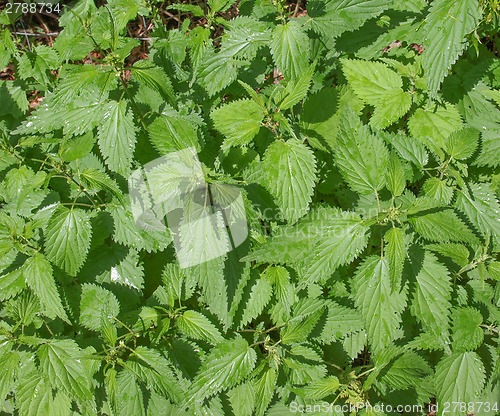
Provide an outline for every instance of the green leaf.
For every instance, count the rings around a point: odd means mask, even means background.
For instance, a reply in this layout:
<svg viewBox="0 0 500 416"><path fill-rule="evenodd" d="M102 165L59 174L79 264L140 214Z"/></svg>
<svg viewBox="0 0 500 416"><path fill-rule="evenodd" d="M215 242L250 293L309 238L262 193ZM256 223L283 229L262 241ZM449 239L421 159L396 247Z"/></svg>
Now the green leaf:
<svg viewBox="0 0 500 416"><path fill-rule="evenodd" d="M273 286L277 298L281 303L287 312L289 313L291 307L295 301L295 291L288 270L283 267L279 266L271 266L264 272L263 277L267 279Z"/></svg>
<svg viewBox="0 0 500 416"><path fill-rule="evenodd" d="M126 363L126 368L130 369L147 387L150 391L154 391L161 395L166 396L174 402L179 402L182 398L182 393L178 381L170 367L171 365L168 359L161 353L157 350L139 346L135 350L129 357Z"/></svg>
<svg viewBox="0 0 500 416"><path fill-rule="evenodd" d="M463 125L460 115L456 108L452 104L445 103L444 107L436 105L428 109L418 108L411 117L408 122L408 127L412 136L418 139L432 151L437 152L441 149L445 148L447 138L453 133L461 129Z"/></svg>
<svg viewBox="0 0 500 416"><path fill-rule="evenodd" d="M153 392L150 397L148 401L148 407L147 416L163 416L166 414L182 414L182 410L178 407L174 405L168 400L161 395L159 395Z"/></svg>
<svg viewBox="0 0 500 416"><path fill-rule="evenodd" d="M319 400L324 398L334 393L339 389L340 385L339 379L335 376L330 376L325 378L313 381L303 388L304 395L309 399L314 400Z"/></svg>
<svg viewBox="0 0 500 416"><path fill-rule="evenodd" d="M284 217L288 222L293 224L308 211L314 189L314 185L316 180L316 159L312 151L302 143L294 139L291 139L286 142L280 140L276 141L269 146L265 153L261 168L264 172L263 184L274 197Z"/></svg>
<svg viewBox="0 0 500 416"><path fill-rule="evenodd" d="M118 374L116 381L118 392L117 394L118 398L117 402L118 404L118 414L121 416L145 416L145 411L143 394L133 373L125 369Z"/></svg>
<svg viewBox="0 0 500 416"><path fill-rule="evenodd" d="M320 319L324 314L326 303L322 301L311 299L303 299L295 305L292 317L282 329L281 331L280 338L283 344L291 344L303 342L308 339L309 335L317 325Z"/></svg>
<svg viewBox="0 0 500 416"><path fill-rule="evenodd" d="M445 181L440 179L436 177L431 177L426 180L423 185L422 188L424 195L435 199L440 202L444 205L449 205L453 197L454 191L451 187L447 185Z"/></svg>
<svg viewBox="0 0 500 416"><path fill-rule="evenodd" d="M403 269L403 263L407 256L407 247L404 238L404 233L401 228L393 227L385 232L384 239L387 243L385 250L385 255L386 255L389 268L389 272L391 279L391 286L394 290L398 290L400 286Z"/></svg>
<svg viewBox="0 0 500 416"><path fill-rule="evenodd" d="M304 285L318 281L328 277L334 272L337 267L349 263L361 253L367 244L367 234L368 229L357 214L349 212L343 212L339 210L332 210L329 216L328 222L320 222L316 226L323 227L314 231L319 234L318 242L314 247L307 255L305 262L305 280L301 283Z"/></svg>
<svg viewBox="0 0 500 416"><path fill-rule="evenodd" d="M59 80L59 84L54 92L54 96L51 99L53 104L58 105L62 105L68 103L79 95L84 89L91 87L94 82L98 80L100 73L97 66L91 65L84 65L74 66L70 65L65 67L65 70Z"/></svg>
<svg viewBox="0 0 500 416"><path fill-rule="evenodd" d="M92 231L89 216L84 210L74 208L70 209L60 205L51 216L47 227L44 246L47 258L57 266L61 268L71 275L76 275L85 261L90 244Z"/></svg>
<svg viewBox="0 0 500 416"><path fill-rule="evenodd" d="M207 51L212 45L212 41L210 37L211 33L210 29L202 26L196 26L193 30L189 31L188 36L188 46L191 60L194 72L196 73L199 69L200 64L202 63L205 57ZM199 7L198 5L193 7Z"/></svg>
<svg viewBox="0 0 500 416"><path fill-rule="evenodd" d="M16 388L16 403L21 415L26 416L36 416L53 414L56 410L53 402L52 393L49 382L45 377L37 372L33 372L25 377L22 384Z"/></svg>
<svg viewBox="0 0 500 416"><path fill-rule="evenodd" d="M485 133L489 130L492 131L498 130L500 119L500 113L495 105L490 100L491 89L481 81L465 81L466 85L464 93L460 98L457 104L457 106L469 126ZM472 82L477 82L473 87Z"/></svg>
<svg viewBox="0 0 500 416"><path fill-rule="evenodd" d="M363 194L371 193L382 188L385 184L386 179L385 174L389 159L389 153L385 145L381 139L371 133L368 126L364 125L354 112L348 108L344 109L341 127L337 140L337 146L335 150L335 162L346 181L353 191Z"/></svg>
<svg viewBox="0 0 500 416"><path fill-rule="evenodd" d="M138 12L140 3L136 1L122 0L112 0L109 2L108 11L109 17L112 22L112 29L114 29L114 34L112 34L112 41L119 44L118 33L126 27L127 23L135 18ZM113 49L117 49L115 48L119 45L113 47Z"/></svg>
<svg viewBox="0 0 500 416"><path fill-rule="evenodd" d="M61 301L53 276L52 266L40 252L26 260L22 268L24 278L27 284L39 298L46 315L51 318L58 317L69 323L68 318Z"/></svg>
<svg viewBox="0 0 500 416"><path fill-rule="evenodd" d="M198 140L195 126L187 119L176 113L165 113L156 118L148 128L149 135L153 144L160 154L164 155L170 152L184 149L188 147L195 147L199 152L200 148Z"/></svg>
<svg viewBox="0 0 500 416"><path fill-rule="evenodd" d="M222 341L223 339L217 328L202 314L196 311L190 310L186 310L182 315L177 318L177 326L185 335L194 339L202 340L216 344Z"/></svg>
<svg viewBox="0 0 500 416"><path fill-rule="evenodd" d="M47 194L44 190L38 189L45 184L47 179L47 174L44 172L38 172L35 174L29 169L23 167L19 169L11 169L7 174L5 178L5 197L6 201L10 202L15 214L22 216L31 217L33 210L40 206Z"/></svg>
<svg viewBox="0 0 500 416"><path fill-rule="evenodd" d="M177 257L180 263L183 268L193 265L192 258L198 259L198 262L205 262L225 255L230 249L231 242L226 229L226 224L222 210L218 210L214 213L212 207L207 204L199 204L193 199L184 201L184 208L183 217L180 222L178 236L180 243L180 249L177 249Z"/></svg>
<svg viewBox="0 0 500 416"><path fill-rule="evenodd" d="M427 251L419 251L410 252L411 260L411 271L415 280L415 287L412 302L412 310L415 316L422 324L424 331L430 332L443 343L447 338L449 323L449 315L451 292L451 284L448 269L438 261L435 255Z"/></svg>
<svg viewBox="0 0 500 416"><path fill-rule="evenodd" d="M118 244L113 244L112 246L102 245L88 255L93 260L85 265L81 272L81 276L88 276L92 279L95 279L98 283L117 284L127 286L138 291L141 290L144 284L144 273L143 268L140 262L138 253L135 249L122 246Z"/></svg>
<svg viewBox="0 0 500 416"><path fill-rule="evenodd" d="M493 261L488 264L488 272L491 278L494 280L500 281L500 262L496 261Z"/></svg>
<svg viewBox="0 0 500 416"><path fill-rule="evenodd" d="M283 367L286 375L290 380L291 384L305 384L313 380L323 378L326 374L326 367L322 361L321 357L313 348L297 344L290 347L290 352L283 360Z"/></svg>
<svg viewBox="0 0 500 416"><path fill-rule="evenodd" d="M172 241L169 229L165 226L163 231L157 231L156 229L146 230L138 227L132 213L131 204L127 202L125 205L108 205L107 209L112 215L114 222L114 232L113 237L114 241L121 244L130 246L138 250L144 249L149 252L156 252L165 249Z"/></svg>
<svg viewBox="0 0 500 416"><path fill-rule="evenodd" d="M485 380L484 366L479 356L474 352L462 352L443 357L436 366L435 375L435 382L437 397L437 403L442 410L444 403L451 403L456 402L461 403L466 403L473 402L482 390ZM458 411L456 415L465 415L467 412Z"/></svg>
<svg viewBox="0 0 500 416"><path fill-rule="evenodd" d="M393 150L390 155L386 176L386 186L393 196L399 196L403 193L406 186L406 182L403 167L399 158Z"/></svg>
<svg viewBox="0 0 500 416"><path fill-rule="evenodd" d="M31 291L26 291L14 300L11 301L6 304L5 312L9 318L23 325L27 326L33 323L38 324L39 322L37 315L40 311L40 302Z"/></svg>
<svg viewBox="0 0 500 416"><path fill-rule="evenodd" d="M135 145L136 141L136 127L133 120L133 114L129 109L127 112L127 104L125 100L120 101L110 101L104 105L102 117L98 130L98 142L100 150L105 159L106 163L110 169L124 176L129 173Z"/></svg>
<svg viewBox="0 0 500 416"><path fill-rule="evenodd" d="M264 416L269 405L274 395L275 389L276 388L277 374L275 369L271 367L267 367L257 378L254 382L256 407L255 412L255 416Z"/></svg>
<svg viewBox="0 0 500 416"><path fill-rule="evenodd" d="M342 88L324 88L317 92L308 95L302 105L302 112L300 116L300 125L302 133L307 136L309 144L314 147L324 151L330 151L335 148L335 141L340 123L340 112L337 107L342 100L349 101L350 105L355 106L358 99L349 87L345 86ZM364 106L359 101L358 106Z"/></svg>
<svg viewBox="0 0 500 416"><path fill-rule="evenodd" d="M265 114L262 108L252 100L245 99L226 104L216 109L211 112L211 118L213 119L215 128L227 137L221 148L226 151L233 146L246 146L256 136L260 129Z"/></svg>
<svg viewBox="0 0 500 416"><path fill-rule="evenodd" d="M444 210L442 211L434 212L409 218L409 221L415 226L415 230L423 237L432 241L439 242L446 242L450 241L457 242L475 243L478 240L472 232L453 210Z"/></svg>
<svg viewBox="0 0 500 416"><path fill-rule="evenodd" d="M386 260L376 256L370 256L364 260L358 268L353 281L354 297L356 307L362 314L369 341L376 352L390 345L397 335L401 318L401 312L405 304L402 294L397 292L392 291L388 265Z"/></svg>
<svg viewBox="0 0 500 416"><path fill-rule="evenodd" d="M187 274L176 264L169 263L165 267L162 274L162 279L164 286L164 293L166 295L162 301L166 304L173 307L178 299L179 300L187 299L192 295L196 282L191 279L187 279Z"/></svg>
<svg viewBox="0 0 500 416"><path fill-rule="evenodd" d="M472 279L467 282L466 287L470 294L472 291L472 296L473 302L478 302L486 306L490 314L490 316L493 320L498 321L498 317L496 315L496 310L493 306L492 299L494 296L494 291L491 285L479 279Z"/></svg>
<svg viewBox="0 0 500 416"><path fill-rule="evenodd" d="M441 203L433 199L422 196L416 198L408 192L400 199L408 208L406 212L408 216L413 216L418 214L422 215L429 212L434 212L438 209L444 209Z"/></svg>
<svg viewBox="0 0 500 416"><path fill-rule="evenodd" d="M383 0L341 0L343 1L333 0L326 1L318 0L312 0L307 3L307 10L312 22L314 30L324 36L332 37L336 37L344 32L356 30L363 25L366 21L375 17L389 7L390 3Z"/></svg>
<svg viewBox="0 0 500 416"><path fill-rule="evenodd" d="M0 65L3 69L4 68L8 65L11 60L11 54L4 44L4 43L0 38ZM0 20L5 19L0 23L6 24L10 24L10 22L8 18L7 19L5 15L0 15ZM10 34L9 32L9 36L10 38Z"/></svg>
<svg viewBox="0 0 500 416"><path fill-rule="evenodd" d="M305 286L328 277L340 266L350 262L359 255L366 245L367 241L366 233L369 229L364 225L360 216L351 212L344 212L339 209L319 206L314 209L294 226L289 226L278 228L276 234L267 240L264 244L242 259L248 261L254 260L263 263L289 264L303 270L301 285Z"/></svg>
<svg viewBox="0 0 500 416"><path fill-rule="evenodd" d="M275 102L278 109L283 110L289 109L298 103L305 98L310 86L314 72L315 64L312 65L298 78L289 82L284 89L279 92L274 99Z"/></svg>
<svg viewBox="0 0 500 416"><path fill-rule="evenodd" d="M483 323L483 318L481 314L477 309L469 307L463 307L461 308L455 308L452 312L452 319L453 323L452 330L452 346L454 351L469 351L477 349L482 344L484 337L484 330L479 326Z"/></svg>
<svg viewBox="0 0 500 416"><path fill-rule="evenodd" d="M130 68L133 77L134 77L139 81L145 84L154 90L163 92L166 97L173 103L177 102L175 96L170 79L164 71L153 63L152 60L141 60L134 63L134 65Z"/></svg>
<svg viewBox="0 0 500 416"><path fill-rule="evenodd" d="M88 188L93 190L97 192L101 190L105 190L115 196L120 200L122 197L122 193L116 182L110 178L106 173L96 169L92 168L88 168L80 171L80 178L83 184Z"/></svg>
<svg viewBox="0 0 500 416"><path fill-rule="evenodd" d="M473 226L485 237L489 235L496 250L500 250L500 220L497 213L500 212L500 204L491 189L489 183L475 184L471 183L470 186L471 193L463 191L459 192L456 199L455 206L466 214Z"/></svg>
<svg viewBox="0 0 500 416"><path fill-rule="evenodd" d="M412 101L412 97L408 92L404 92L402 88L402 78L385 64L378 62L374 62L359 60L351 60L343 59L342 62L344 74L348 81L359 98L367 104L375 107L375 110L370 120L370 124L376 128L384 128L390 125L404 115L410 108Z"/></svg>
<svg viewBox="0 0 500 416"><path fill-rule="evenodd" d="M428 363L418 353L411 351L406 351L390 364L388 370L385 370L381 380L386 383L394 389L403 390L413 387L419 384L421 380L432 373L432 371Z"/></svg>
<svg viewBox="0 0 500 416"><path fill-rule="evenodd" d="M102 119L102 111L103 103L99 100L89 97L84 97L69 106L61 111L54 111L56 112L49 111L44 115L49 117L46 120L50 131L63 127L64 133L70 136L84 134L94 129ZM93 100L89 103L89 99Z"/></svg>
<svg viewBox="0 0 500 416"><path fill-rule="evenodd" d="M73 14L67 13L66 16L62 16L61 26L65 27L56 39L54 43L54 49L60 54L60 59L66 61L83 59L92 51L95 46L87 33L86 29L78 19L68 20L71 15ZM93 11L95 10L95 6L91 7L89 3L82 3L80 7L73 11L76 13L82 13L82 15L87 16Z"/></svg>
<svg viewBox="0 0 500 416"><path fill-rule="evenodd" d="M223 51L216 53L210 50L205 53L203 61L200 68L199 78L201 83L206 89L210 96L212 96L216 94L233 83L236 79L238 74L238 66L242 64L228 51Z"/></svg>
<svg viewBox="0 0 500 416"><path fill-rule="evenodd" d="M222 39L221 54L228 56L250 60L254 59L258 51L261 47L269 45L270 37L270 32L264 22L256 20L250 17L241 15L227 21L227 26Z"/></svg>
<svg viewBox="0 0 500 416"><path fill-rule="evenodd" d="M96 141L96 137L94 135L92 131L88 131L88 132L78 136L72 137L68 137L64 140L62 142L59 149L59 153L64 161L71 161L75 160L80 159L86 156L91 152L94 145Z"/></svg>
<svg viewBox="0 0 500 416"><path fill-rule="evenodd" d="M101 329L103 320L113 323L115 322L114 318L117 316L120 310L120 306L118 300L112 292L98 285L86 283L82 287L80 306L80 323L87 328L91 330L97 330Z"/></svg>
<svg viewBox="0 0 500 416"><path fill-rule="evenodd" d="M176 68L179 68L181 64L185 61L187 53L186 49L187 47L187 36L178 29L173 29L166 33L166 39L156 39L155 45L158 49L164 51L167 58L173 62L176 66ZM170 9L170 6L166 7Z"/></svg>
<svg viewBox="0 0 500 416"><path fill-rule="evenodd" d="M174 3L174 4L169 5L168 4L167 9L171 9L188 12L193 13L193 15L197 17L201 17L205 15L204 11L203 10L200 6L196 5L178 3Z"/></svg>
<svg viewBox="0 0 500 416"><path fill-rule="evenodd" d="M426 165L428 161L428 155L423 144L418 141L413 140L407 135L400 133L395 134L390 132L382 131L378 131L379 136L383 138L386 143L396 150L399 155L405 160L412 163L420 168Z"/></svg>
<svg viewBox="0 0 500 416"><path fill-rule="evenodd" d="M425 246L425 249L436 252L444 256L450 257L455 263L462 267L468 264L469 251L464 245L455 243L442 243L440 244L430 244Z"/></svg>
<svg viewBox="0 0 500 416"><path fill-rule="evenodd" d="M29 107L29 103L26 97L26 93L19 83L19 81L0 81L0 98L2 101L2 109L0 109L0 115L11 115L15 117L19 117L27 111Z"/></svg>
<svg viewBox="0 0 500 416"><path fill-rule="evenodd" d="M92 130L98 125L102 118L102 111L103 103L87 92L85 96L78 99L66 106L61 107L57 109L50 108L45 104L41 104L14 132L17 134L35 134L52 132L59 129L64 128L64 133L68 136L81 135Z"/></svg>
<svg viewBox="0 0 500 416"><path fill-rule="evenodd" d="M471 157L478 145L479 131L475 129L471 128L464 128L461 130L453 133L446 139L445 146L445 151L452 157L456 159L466 159Z"/></svg>
<svg viewBox="0 0 500 416"><path fill-rule="evenodd" d="M221 12L225 11L231 7L236 1L237 0L208 0L208 4L210 8L211 9L215 12Z"/></svg>
<svg viewBox="0 0 500 416"><path fill-rule="evenodd" d="M481 137L481 148L480 153L475 161L476 164L480 166L485 166L496 167L500 164L500 160L497 155L500 151L500 129L489 129L482 132Z"/></svg>
<svg viewBox="0 0 500 416"><path fill-rule="evenodd" d="M300 76L307 68L309 64L309 38L299 22L295 20L291 20L284 24L280 24L276 25L273 31L270 45L273 58L276 67L284 74L287 79L294 79Z"/></svg>
<svg viewBox="0 0 500 416"><path fill-rule="evenodd" d="M250 85L241 80L238 80L238 82L245 90L250 97L262 108L264 112L267 112L266 106L263 98L262 95L258 94Z"/></svg>
<svg viewBox="0 0 500 416"><path fill-rule="evenodd" d="M0 348L0 400L4 401L8 393L10 393L14 386L17 377L20 361L20 357L18 352L12 350L10 341L3 344Z"/></svg>
<svg viewBox="0 0 500 416"><path fill-rule="evenodd" d="M0 299L5 300L10 298L14 296L23 290L26 286L25 279L23 275L23 271L21 267L11 270L7 270L0 274Z"/></svg>
<svg viewBox="0 0 500 416"><path fill-rule="evenodd" d="M363 321L361 316L358 311L350 307L342 306L332 302L328 304L328 313L321 332L320 339L323 343L330 344L354 332L361 331L363 328Z"/></svg>
<svg viewBox="0 0 500 416"><path fill-rule="evenodd" d="M41 84L45 86L49 85L52 80L52 75L50 72L59 62L58 56L55 50L44 45L39 45L31 48L18 58L18 65L20 78L25 79L32 77Z"/></svg>
<svg viewBox="0 0 500 416"><path fill-rule="evenodd" d="M210 353L205 359L190 388L191 400L201 400L216 394L223 389L231 388L250 374L254 367L256 359L256 354L254 349L249 347L248 343L243 338L239 337L231 340L225 340L213 348Z"/></svg>
<svg viewBox="0 0 500 416"><path fill-rule="evenodd" d="M9 200L10 199L17 199L21 195L22 189L34 180L35 176L32 170L25 166L21 166L17 169L15 168L8 171L5 177L4 186L5 197Z"/></svg>
<svg viewBox="0 0 500 416"><path fill-rule="evenodd" d="M81 400L89 400L92 396L90 389L90 384L85 372L84 366L82 362L82 352L74 340L52 340L38 347L37 354L40 361L40 365L44 373L49 379L53 387L64 390L71 396Z"/></svg>
<svg viewBox="0 0 500 416"><path fill-rule="evenodd" d="M244 327L248 323L259 316L262 312L271 299L273 294L273 288L269 280L264 277L260 277L257 281L252 287L249 300L245 306L241 320L239 326Z"/></svg>
<svg viewBox="0 0 500 416"><path fill-rule="evenodd" d="M231 318L228 312L228 292L227 283L224 274L224 259L220 257L210 261L199 264L186 270L186 274L197 281L202 290L202 300L207 306L210 311L217 316L222 324L226 327L230 325Z"/></svg>
<svg viewBox="0 0 500 416"><path fill-rule="evenodd" d="M248 416L252 415L255 405L255 386L250 382L246 382L239 385L228 392L228 397L235 415L242 416Z"/></svg>
<svg viewBox="0 0 500 416"><path fill-rule="evenodd" d="M436 95L444 78L449 72L452 66L467 46L467 42L463 39L475 29L481 17L481 10L477 0L438 0L433 2L423 28L425 35L424 42L423 65L427 80L429 90L432 95Z"/></svg>

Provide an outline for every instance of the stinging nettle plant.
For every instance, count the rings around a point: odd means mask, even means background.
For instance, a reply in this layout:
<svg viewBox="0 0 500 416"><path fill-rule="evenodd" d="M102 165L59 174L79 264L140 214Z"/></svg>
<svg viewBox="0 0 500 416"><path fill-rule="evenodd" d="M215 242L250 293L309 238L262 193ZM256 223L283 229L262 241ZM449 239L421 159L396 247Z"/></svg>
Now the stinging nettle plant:
<svg viewBox="0 0 500 416"><path fill-rule="evenodd" d="M0 68L14 68L12 79L0 81L0 396L2 413L22 416L59 415L157 416L162 415L286 415L291 413L380 415L401 414L498 415L500 404L500 116L499 5L491 0L310 0L292 4L282 0L214 0L164 4L155 0L78 0L61 8L60 31L53 44L27 42L15 31L18 14L0 12ZM182 269L174 247L175 231L137 225L127 184L131 174L154 160L190 148L198 154L202 180L211 186L208 201L221 205L240 194L249 234L243 243L214 259L202 251L211 246L180 235L191 257L209 260ZM161 191L176 183L179 174L166 164L158 176ZM131 37L127 28L135 21L145 22L147 41Z"/></svg>

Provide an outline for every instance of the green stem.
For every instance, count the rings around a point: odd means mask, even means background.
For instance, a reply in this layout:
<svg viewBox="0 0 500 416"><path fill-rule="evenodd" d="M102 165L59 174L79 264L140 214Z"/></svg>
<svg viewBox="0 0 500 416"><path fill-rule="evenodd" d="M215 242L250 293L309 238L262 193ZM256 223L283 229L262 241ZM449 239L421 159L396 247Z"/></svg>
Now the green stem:
<svg viewBox="0 0 500 416"><path fill-rule="evenodd" d="M265 333L268 333L274 330L280 329L282 327L288 324L286 323L281 323L283 324L276 325L273 327L265 331Z"/></svg>
<svg viewBox="0 0 500 416"><path fill-rule="evenodd" d="M355 377L357 379L358 379L374 371L375 369L376 371L376 367L374 367L370 369L365 371L366 372L363 372Z"/></svg>
<svg viewBox="0 0 500 416"><path fill-rule="evenodd" d="M382 230L382 226L383 225L379 224L379 229L381 245L381 258L385 257L384 256L384 242ZM374 189L377 202L378 210L378 214L382 213L381 212L381 206L379 197L377 189Z"/></svg>

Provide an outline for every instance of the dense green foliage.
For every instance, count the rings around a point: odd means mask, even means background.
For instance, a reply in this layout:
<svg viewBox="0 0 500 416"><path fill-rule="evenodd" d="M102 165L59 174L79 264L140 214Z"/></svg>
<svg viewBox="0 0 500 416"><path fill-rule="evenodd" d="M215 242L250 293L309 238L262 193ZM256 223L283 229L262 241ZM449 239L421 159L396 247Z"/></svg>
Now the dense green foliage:
<svg viewBox="0 0 500 416"><path fill-rule="evenodd" d="M13 62L16 80L0 81L0 402L4 413L23 416L115 415L120 416L201 415L286 415L299 409L310 414L397 414L396 405L422 405L406 414L427 414L437 402L439 415L496 415L500 406L500 201L500 62L497 56L498 4L492 0L309 0L294 8L279 0L213 0L164 5L177 20L165 24L155 0L109 0L105 5L79 0L63 10L59 23L63 29L51 47L36 42L25 46L10 32L18 15L0 13L0 69ZM206 182L216 186L228 183L242 192L249 236L235 251L191 267L181 269L173 244L174 232L140 229L131 214L127 180L132 171L149 162L190 146L197 150ZM127 59L142 41L129 36L125 27L139 15L152 22L147 60ZM309 407L323 403L360 405L358 411ZM32 109L27 94L37 90L44 100ZM378 404L393 405L393 410L369 408Z"/></svg>

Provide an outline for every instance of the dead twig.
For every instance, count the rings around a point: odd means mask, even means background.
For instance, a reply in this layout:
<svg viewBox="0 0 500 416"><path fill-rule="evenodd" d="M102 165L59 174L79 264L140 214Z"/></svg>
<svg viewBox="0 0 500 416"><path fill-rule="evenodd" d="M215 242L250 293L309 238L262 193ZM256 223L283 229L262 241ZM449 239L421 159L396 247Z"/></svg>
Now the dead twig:
<svg viewBox="0 0 500 416"><path fill-rule="evenodd" d="M297 0L296 6L293 14L293 17L296 17L298 13L300 6L300 0Z"/></svg>
<svg viewBox="0 0 500 416"><path fill-rule="evenodd" d="M43 28L46 33L49 33L50 31L45 23L39 14L35 14L35 15L37 19L40 23L40 24ZM49 36L49 46L52 46L53 44L52 38L53 37Z"/></svg>
<svg viewBox="0 0 500 416"><path fill-rule="evenodd" d="M26 40L27 42L28 48L30 52L32 51L31 44L27 35L25 35ZM20 22L23 28L24 32L26 32L26 28L22 19L19 19Z"/></svg>
<svg viewBox="0 0 500 416"><path fill-rule="evenodd" d="M60 32L53 32L43 33L39 33L21 32L15 31L11 33L13 33L17 35L29 37L28 36L42 37L47 36L49 37L52 36L58 36Z"/></svg>

